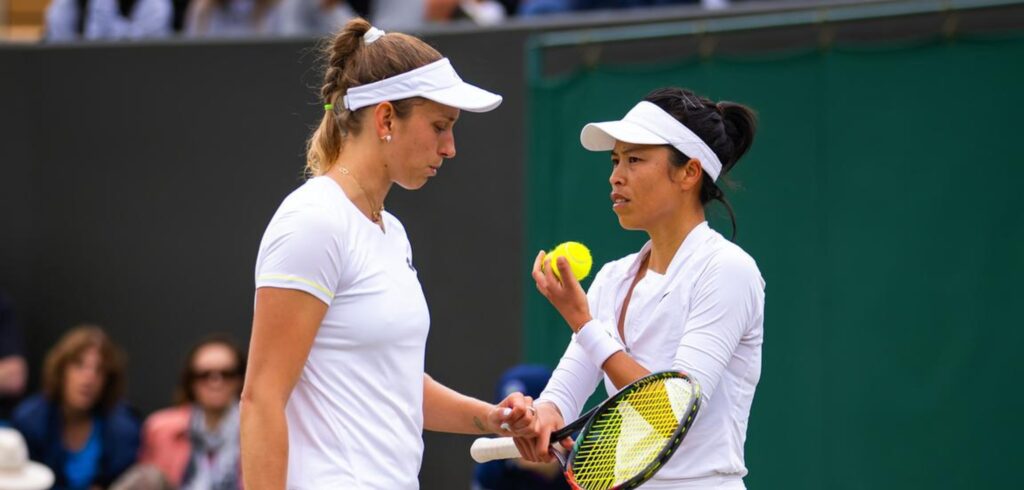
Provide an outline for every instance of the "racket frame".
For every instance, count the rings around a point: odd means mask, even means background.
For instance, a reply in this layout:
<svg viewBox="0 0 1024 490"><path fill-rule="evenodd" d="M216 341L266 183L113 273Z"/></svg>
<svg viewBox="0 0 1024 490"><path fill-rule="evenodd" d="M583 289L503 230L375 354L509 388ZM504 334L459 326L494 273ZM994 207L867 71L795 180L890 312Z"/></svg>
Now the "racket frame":
<svg viewBox="0 0 1024 490"><path fill-rule="evenodd" d="M551 434L552 447L563 439L569 437L582 426L579 439L589 431L598 414L604 411L628 394L650 383L670 378L682 378L693 387L693 397L686 408L684 418L674 432L670 441L644 469L630 479L607 490L625 490L634 489L651 478L674 453L687 433L699 409L701 401L701 392L699 384L688 374L677 371L659 371L646 376L632 383L589 411L572 423ZM574 443L571 451L566 455L554 448L552 452L562 465L566 479L574 490L584 490L577 483L571 464L576 456L579 445Z"/></svg>

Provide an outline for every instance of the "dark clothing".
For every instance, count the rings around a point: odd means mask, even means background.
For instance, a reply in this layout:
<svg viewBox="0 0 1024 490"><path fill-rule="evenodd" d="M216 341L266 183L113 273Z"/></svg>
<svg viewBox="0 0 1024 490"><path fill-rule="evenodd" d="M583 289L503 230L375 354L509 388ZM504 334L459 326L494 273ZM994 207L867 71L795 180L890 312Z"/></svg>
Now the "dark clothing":
<svg viewBox="0 0 1024 490"><path fill-rule="evenodd" d="M536 473L519 468L513 460L497 460L477 465L475 469L473 486L474 490L568 490L569 486L561 474L556 474L553 479L549 480Z"/></svg>
<svg viewBox="0 0 1024 490"><path fill-rule="evenodd" d="M16 408L12 421L13 427L20 431L25 438L28 446L30 459L45 464L54 472L56 479L53 489L58 490L68 489L65 471L67 451L62 442L63 423L59 407L48 401L41 395L34 395L23 402ZM102 451L94 483L104 487L108 486L127 469L135 463L140 443L140 420L124 403L120 403L107 413L96 413L101 422L95 427L101 427Z"/></svg>

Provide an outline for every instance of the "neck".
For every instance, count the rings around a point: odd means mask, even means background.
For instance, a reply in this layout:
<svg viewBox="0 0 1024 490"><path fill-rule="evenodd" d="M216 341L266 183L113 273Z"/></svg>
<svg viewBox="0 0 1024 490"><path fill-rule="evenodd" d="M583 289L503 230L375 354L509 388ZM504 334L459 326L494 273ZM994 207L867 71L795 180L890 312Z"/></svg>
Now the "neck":
<svg viewBox="0 0 1024 490"><path fill-rule="evenodd" d="M227 411L227 408L213 409L209 409L203 408L204 412L206 427L211 430L215 429L219 426Z"/></svg>
<svg viewBox="0 0 1024 490"><path fill-rule="evenodd" d="M660 274L666 273L671 262L682 243L693 229L705 220L705 216L702 205L694 209L687 209L681 211L667 220L647 230L652 243L648 269Z"/></svg>
<svg viewBox="0 0 1024 490"><path fill-rule="evenodd" d="M341 153L330 169L327 174L345 189L352 189L347 194L361 209L371 203L374 208L370 209L370 213L380 211L391 186L391 181L383 161L378 142L368 138L370 131L365 131L359 137L351 140L343 148ZM350 176L345 176L340 169L342 167L350 172ZM350 187L351 182L345 181L353 181L357 184Z"/></svg>
<svg viewBox="0 0 1024 490"><path fill-rule="evenodd" d="M62 409L65 426L78 425L91 422L92 416L90 411L73 408L65 406Z"/></svg>

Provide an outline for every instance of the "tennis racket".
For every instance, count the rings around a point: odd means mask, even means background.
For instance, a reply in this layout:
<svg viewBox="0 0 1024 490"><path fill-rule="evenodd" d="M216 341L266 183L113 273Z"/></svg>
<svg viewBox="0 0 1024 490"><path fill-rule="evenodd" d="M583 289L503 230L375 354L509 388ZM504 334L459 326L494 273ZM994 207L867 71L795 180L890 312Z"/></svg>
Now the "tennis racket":
<svg viewBox="0 0 1024 490"><path fill-rule="evenodd" d="M673 454L682 441L697 414L700 404L700 388L696 381L684 373L668 371L650 374L632 383L570 424L551 434L552 452L562 465L567 480L575 490L623 490L632 489L649 480ZM511 437L476 439L471 448L471 456L478 462L521 457ZM554 446L582 428L569 455Z"/></svg>

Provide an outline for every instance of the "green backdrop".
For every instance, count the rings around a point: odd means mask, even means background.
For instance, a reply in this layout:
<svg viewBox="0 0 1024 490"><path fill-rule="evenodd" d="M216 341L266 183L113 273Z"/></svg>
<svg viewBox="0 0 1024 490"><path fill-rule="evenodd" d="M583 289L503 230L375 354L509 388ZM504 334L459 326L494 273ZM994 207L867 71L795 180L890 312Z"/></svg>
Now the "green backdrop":
<svg viewBox="0 0 1024 490"><path fill-rule="evenodd" d="M654 66L602 66L558 80L531 80L526 265L538 250L572 238L591 245L597 265L639 249L646 235L620 230L608 200L609 155L583 151L577 137L585 122L619 118L651 89L668 85L684 86L715 99L735 100L756 108L761 125L753 148L731 175L739 187L727 191L738 215L738 243L756 259L767 282L763 374L754 403L746 448L751 489L1011 488L1020 484L1015 464L1023 454L1014 438L1022 434L1018 418L1024 399L1014 385L1022 376L1023 323L1020 312L1024 258L1024 126L1024 38L964 39L734 59L715 58ZM526 277L525 358L554 365L567 342L569 330ZM730 231L724 210L714 209L712 225L728 237Z"/></svg>

